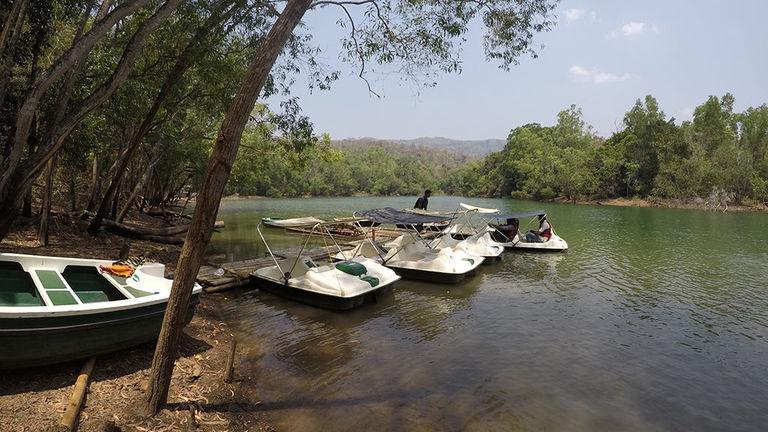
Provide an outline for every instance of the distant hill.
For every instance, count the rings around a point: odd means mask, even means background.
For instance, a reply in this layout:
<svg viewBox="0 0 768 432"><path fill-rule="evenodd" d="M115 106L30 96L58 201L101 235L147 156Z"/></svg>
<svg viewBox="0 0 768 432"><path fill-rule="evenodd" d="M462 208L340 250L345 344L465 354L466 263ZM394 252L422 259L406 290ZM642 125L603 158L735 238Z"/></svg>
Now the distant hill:
<svg viewBox="0 0 768 432"><path fill-rule="evenodd" d="M465 155L475 158L484 156L490 153L499 151L503 149L506 141L502 139L470 140L458 140L440 137L423 137L414 139L387 139L365 138L358 138L338 140L333 142L345 146L353 146L382 145L388 143L417 148L425 148L446 151L453 153Z"/></svg>
<svg viewBox="0 0 768 432"><path fill-rule="evenodd" d="M421 137L421 138L402 140L395 139L389 140L396 143L407 144L412 144L432 148L445 150L475 156L483 156L489 153L500 151L504 148L506 141L502 139L468 140L458 140L441 137Z"/></svg>

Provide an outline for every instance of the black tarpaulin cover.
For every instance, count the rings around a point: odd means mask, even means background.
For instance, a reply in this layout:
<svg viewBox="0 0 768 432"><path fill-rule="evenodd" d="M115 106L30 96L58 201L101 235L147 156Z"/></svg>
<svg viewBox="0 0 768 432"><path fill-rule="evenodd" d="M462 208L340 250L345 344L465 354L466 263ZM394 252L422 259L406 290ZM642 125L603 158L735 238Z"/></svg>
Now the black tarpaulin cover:
<svg viewBox="0 0 768 432"><path fill-rule="evenodd" d="M357 213L356 216L359 219L363 219L382 224L412 224L435 223L447 221L449 217L421 214L400 210L389 207L374 209Z"/></svg>

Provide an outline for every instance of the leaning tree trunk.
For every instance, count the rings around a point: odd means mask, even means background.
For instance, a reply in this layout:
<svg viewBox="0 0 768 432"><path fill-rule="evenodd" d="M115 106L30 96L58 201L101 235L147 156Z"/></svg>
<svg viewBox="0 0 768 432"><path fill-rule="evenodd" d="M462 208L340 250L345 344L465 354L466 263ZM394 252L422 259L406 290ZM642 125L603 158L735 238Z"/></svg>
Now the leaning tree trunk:
<svg viewBox="0 0 768 432"><path fill-rule="evenodd" d="M205 176L196 205L192 223L180 256L161 331L156 348L147 386L147 396L142 407L145 415L154 415L166 402L180 335L185 323L191 294L204 253L211 236L222 194L233 165L245 126L258 96L276 60L293 31L311 4L313 0L289 0L284 9L257 51L225 116L211 156L209 160Z"/></svg>
<svg viewBox="0 0 768 432"><path fill-rule="evenodd" d="M141 178L137 183L124 205L114 220L119 223L122 223L134 201L145 186L160 158L160 154L152 160Z"/></svg>

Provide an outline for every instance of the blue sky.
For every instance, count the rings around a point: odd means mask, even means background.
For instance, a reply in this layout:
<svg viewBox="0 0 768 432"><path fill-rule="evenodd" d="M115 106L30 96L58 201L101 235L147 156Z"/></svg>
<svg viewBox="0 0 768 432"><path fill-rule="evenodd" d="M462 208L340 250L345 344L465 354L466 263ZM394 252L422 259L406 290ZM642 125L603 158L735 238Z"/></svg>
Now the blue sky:
<svg viewBox="0 0 768 432"><path fill-rule="evenodd" d="M558 112L572 104L582 107L586 121L594 126L599 134L606 136L621 128L623 115L637 99L647 94L655 95L666 115L681 120L690 119L692 110L710 95L720 95L730 91L736 98L736 111L768 102L768 0L719 1L566 1L561 2L556 13L560 21L551 32L539 35L537 42L545 45L538 58L523 57L520 64L505 72L483 58L480 27L471 31L463 51L463 72L458 75L442 75L436 88L421 88L392 75L374 73L368 79L382 98L373 97L351 67L339 60L339 37L346 32L335 24L343 12L336 7L310 11L305 22L323 52L320 59L331 68L341 70L341 77L330 91L307 91L306 78L298 77L292 96L297 96L305 114L313 120L317 132L327 132L335 139L355 137L406 138L441 136L458 139L505 138L511 128L531 122L552 125ZM270 99L270 105L276 105L277 99Z"/></svg>

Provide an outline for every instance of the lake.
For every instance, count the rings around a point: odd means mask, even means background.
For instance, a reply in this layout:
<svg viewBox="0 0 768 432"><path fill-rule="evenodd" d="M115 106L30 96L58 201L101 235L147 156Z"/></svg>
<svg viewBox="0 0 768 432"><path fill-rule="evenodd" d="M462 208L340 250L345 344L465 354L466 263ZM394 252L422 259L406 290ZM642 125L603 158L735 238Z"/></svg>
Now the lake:
<svg viewBox="0 0 768 432"><path fill-rule="evenodd" d="M247 353L237 374L251 376L257 384L251 390L269 421L279 430L314 431L455 431L764 431L768 425L768 214L729 214L677 209L624 208L437 196L430 198L430 210L455 210L459 201L508 211L544 208L549 213L554 230L571 245L567 253L545 254L506 252L500 261L482 266L476 276L457 285L437 285L401 280L381 302L344 313L325 311L284 300L258 290L242 291L220 305L223 318L231 324ZM223 202L218 215L228 226L213 237L214 259L229 261L264 255L255 230L261 217L348 216L354 211L386 206L411 207L417 197L232 200ZM302 237L268 228L268 237L277 249L300 245Z"/></svg>

